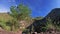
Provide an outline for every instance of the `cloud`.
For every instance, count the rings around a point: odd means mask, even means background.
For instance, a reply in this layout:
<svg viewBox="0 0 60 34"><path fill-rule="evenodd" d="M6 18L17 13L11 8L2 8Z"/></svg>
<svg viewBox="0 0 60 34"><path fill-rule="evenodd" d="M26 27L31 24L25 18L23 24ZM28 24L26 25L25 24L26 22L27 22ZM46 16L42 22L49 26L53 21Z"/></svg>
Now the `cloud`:
<svg viewBox="0 0 60 34"><path fill-rule="evenodd" d="M1 10L0 13L7 13L9 11L5 10Z"/></svg>
<svg viewBox="0 0 60 34"><path fill-rule="evenodd" d="M0 13L6 13L10 10L9 9L5 8L0 8Z"/></svg>
<svg viewBox="0 0 60 34"><path fill-rule="evenodd" d="M15 2L15 0L8 0L8 2Z"/></svg>

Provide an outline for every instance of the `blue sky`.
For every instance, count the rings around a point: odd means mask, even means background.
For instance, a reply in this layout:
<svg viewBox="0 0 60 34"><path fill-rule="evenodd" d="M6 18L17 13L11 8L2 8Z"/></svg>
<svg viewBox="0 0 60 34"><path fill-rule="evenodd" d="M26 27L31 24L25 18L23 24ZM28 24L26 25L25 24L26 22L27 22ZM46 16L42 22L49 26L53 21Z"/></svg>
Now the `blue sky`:
<svg viewBox="0 0 60 34"><path fill-rule="evenodd" d="M31 8L32 12L31 16L33 17L42 16L46 16L52 9L56 8L60 8L60 0L0 0L0 13L6 12L10 11L9 7L10 9L10 6L15 5L15 6L19 4L19 3L23 3L24 5L28 5L29 8Z"/></svg>

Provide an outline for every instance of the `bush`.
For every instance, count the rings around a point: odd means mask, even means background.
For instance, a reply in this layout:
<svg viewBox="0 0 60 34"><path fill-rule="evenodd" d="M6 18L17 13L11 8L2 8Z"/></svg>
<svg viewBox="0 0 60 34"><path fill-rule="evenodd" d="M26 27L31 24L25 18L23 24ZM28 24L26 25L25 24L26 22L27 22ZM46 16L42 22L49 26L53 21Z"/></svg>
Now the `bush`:
<svg viewBox="0 0 60 34"><path fill-rule="evenodd" d="M30 34L29 29L25 29L24 28L23 33L28 34Z"/></svg>

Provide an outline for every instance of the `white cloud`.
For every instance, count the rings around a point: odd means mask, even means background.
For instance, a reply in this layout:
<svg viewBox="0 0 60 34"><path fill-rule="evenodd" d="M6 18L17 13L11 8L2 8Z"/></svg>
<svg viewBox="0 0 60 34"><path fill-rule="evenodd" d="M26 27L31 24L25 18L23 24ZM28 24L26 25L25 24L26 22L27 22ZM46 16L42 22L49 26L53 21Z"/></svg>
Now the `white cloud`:
<svg viewBox="0 0 60 34"><path fill-rule="evenodd" d="M5 8L0 8L0 13L6 13L10 10L9 9Z"/></svg>
<svg viewBox="0 0 60 34"><path fill-rule="evenodd" d="M8 0L8 2L15 2L15 0Z"/></svg>
<svg viewBox="0 0 60 34"><path fill-rule="evenodd" d="M4 10L0 10L0 13L7 13L9 11Z"/></svg>

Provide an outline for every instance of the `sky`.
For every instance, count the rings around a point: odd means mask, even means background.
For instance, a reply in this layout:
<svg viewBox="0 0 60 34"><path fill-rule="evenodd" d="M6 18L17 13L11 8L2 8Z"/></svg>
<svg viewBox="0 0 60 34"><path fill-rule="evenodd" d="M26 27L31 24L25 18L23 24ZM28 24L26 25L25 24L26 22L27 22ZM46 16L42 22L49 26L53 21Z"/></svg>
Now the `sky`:
<svg viewBox="0 0 60 34"><path fill-rule="evenodd" d="M37 17L41 16L45 17L52 9L56 8L60 8L60 0L0 0L0 13L5 13L10 11L10 7L13 6L15 6L21 3L28 6L30 9L31 7L32 12L31 16L33 17Z"/></svg>

